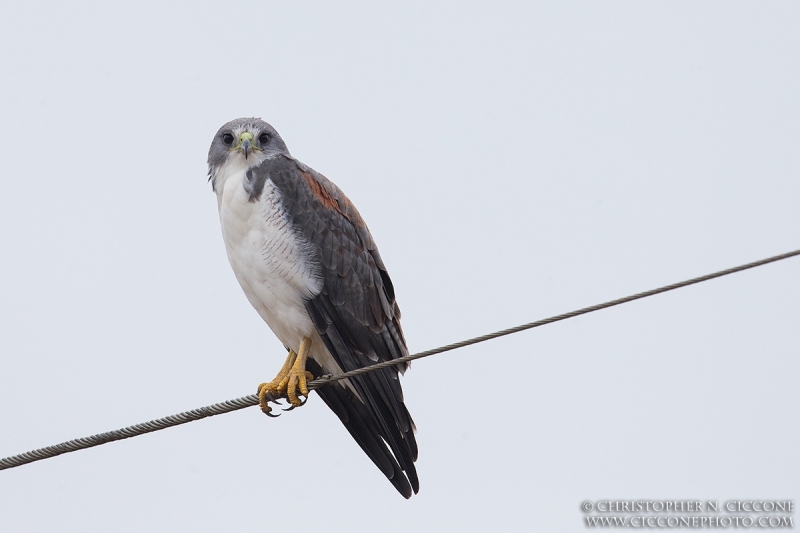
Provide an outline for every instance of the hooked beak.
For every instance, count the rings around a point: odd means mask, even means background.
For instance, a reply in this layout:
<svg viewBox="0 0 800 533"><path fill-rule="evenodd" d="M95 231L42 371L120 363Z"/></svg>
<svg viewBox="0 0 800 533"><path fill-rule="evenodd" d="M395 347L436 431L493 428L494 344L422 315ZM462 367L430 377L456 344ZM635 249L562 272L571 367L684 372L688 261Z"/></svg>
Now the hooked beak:
<svg viewBox="0 0 800 533"><path fill-rule="evenodd" d="M244 155L246 160L248 158L249 154L252 150L252 145L253 135L248 132L243 132L239 137L239 143L237 147Z"/></svg>

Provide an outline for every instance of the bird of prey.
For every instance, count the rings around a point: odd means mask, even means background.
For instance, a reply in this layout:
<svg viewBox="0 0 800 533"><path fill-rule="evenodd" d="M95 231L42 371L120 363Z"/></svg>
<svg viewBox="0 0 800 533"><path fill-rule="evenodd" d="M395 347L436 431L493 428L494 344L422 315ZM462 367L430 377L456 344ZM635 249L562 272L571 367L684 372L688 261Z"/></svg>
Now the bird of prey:
<svg viewBox="0 0 800 533"><path fill-rule="evenodd" d="M258 118L240 118L223 125L214 137L208 153L209 179L217 198L223 238L230 264L248 300L289 352L276 378L257 387L261 410L270 415L270 399L285 396L294 408L303 404L299 396L308 396L307 382L326 373L339 373L408 355L393 285L369 230L353 204L333 182L291 156L284 141L272 126ZM398 375L406 370L405 363L320 387L316 390L368 456L406 499L420 489L414 463L418 457L414 423L406 407Z"/></svg>

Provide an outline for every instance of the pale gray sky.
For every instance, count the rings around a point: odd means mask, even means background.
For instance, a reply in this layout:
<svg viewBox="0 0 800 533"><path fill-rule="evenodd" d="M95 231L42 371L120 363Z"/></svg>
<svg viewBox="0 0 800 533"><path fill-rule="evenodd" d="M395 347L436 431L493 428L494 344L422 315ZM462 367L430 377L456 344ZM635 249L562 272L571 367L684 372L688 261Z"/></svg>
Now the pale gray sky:
<svg viewBox="0 0 800 533"><path fill-rule="evenodd" d="M227 263L205 165L208 144L221 123L240 116L260 116L278 128L293 154L343 187L368 222L394 280L411 351L417 351L798 248L800 213L800 5L793 2L378 2L72 3L8 3L0 9L0 273L0 457L247 394L278 371L284 351L247 302ZM800 258L792 260L415 363L403 381L408 405L418 426L420 494L406 502L382 476L319 398L275 421L252 409L0 472L0 531L31 532L331 530L336 531L584 531L580 502L605 498L799 498Z"/></svg>

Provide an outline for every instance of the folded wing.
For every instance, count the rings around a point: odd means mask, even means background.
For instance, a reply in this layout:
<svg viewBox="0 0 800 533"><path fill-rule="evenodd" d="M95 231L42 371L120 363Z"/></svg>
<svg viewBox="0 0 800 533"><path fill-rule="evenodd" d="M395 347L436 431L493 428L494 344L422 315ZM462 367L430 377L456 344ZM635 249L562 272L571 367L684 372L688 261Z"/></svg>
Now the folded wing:
<svg viewBox="0 0 800 533"><path fill-rule="evenodd" d="M389 361L408 354L400 322L400 311L395 299L393 286L370 232L352 203L335 185L320 174L287 155L279 155L248 171L248 180L256 197L268 178L281 191L283 204L297 232L309 244L319 263L323 282L322 292L306 302L306 308L323 342L342 370L349 371L383 361ZM405 498L418 491L419 484L414 464L418 454L413 421L404 403L398 372L405 371L405 364L350 378L352 389L340 384L332 384L316 390L337 415L360 446ZM329 370L310 360L309 370L317 375Z"/></svg>

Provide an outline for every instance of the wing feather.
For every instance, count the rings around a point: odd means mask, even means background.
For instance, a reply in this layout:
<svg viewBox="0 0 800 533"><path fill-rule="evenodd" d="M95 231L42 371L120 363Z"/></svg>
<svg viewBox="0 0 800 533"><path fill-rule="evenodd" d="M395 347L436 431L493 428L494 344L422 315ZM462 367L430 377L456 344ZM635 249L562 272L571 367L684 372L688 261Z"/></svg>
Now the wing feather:
<svg viewBox="0 0 800 533"><path fill-rule="evenodd" d="M281 191L283 204L297 231L309 243L320 264L323 286L320 293L306 302L306 307L314 325L331 355L345 372L381 361L390 361L408 354L400 323L400 314L391 280L369 231L355 207L335 185L320 174L287 155L279 155L248 171L248 181L262 185L268 178ZM356 393L337 383L318 389L320 396L337 415L360 446L405 497L420 489L414 463L417 458L414 423L404 403L398 371L403 372L407 365L400 365L349 379Z"/></svg>

